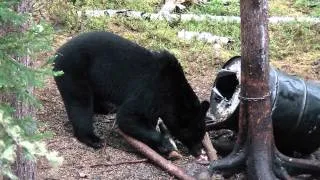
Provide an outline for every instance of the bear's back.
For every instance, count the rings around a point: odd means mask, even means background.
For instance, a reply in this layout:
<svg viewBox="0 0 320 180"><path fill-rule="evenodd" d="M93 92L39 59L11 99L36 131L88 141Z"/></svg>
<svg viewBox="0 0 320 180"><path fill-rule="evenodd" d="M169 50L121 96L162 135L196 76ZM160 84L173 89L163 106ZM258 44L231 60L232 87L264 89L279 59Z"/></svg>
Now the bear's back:
<svg viewBox="0 0 320 180"><path fill-rule="evenodd" d="M148 50L142 47L137 44L112 33L108 32L101 32L97 31L95 32L91 32L83 33L73 38L57 50L56 54L57 56L55 60L54 70L62 70L66 72L73 70L74 71L82 71L93 63L102 63L98 61L119 61L116 63L120 65L121 61L126 61L121 66L126 65L128 61L132 61L132 63L141 64L145 64L142 62L152 58L153 54Z"/></svg>

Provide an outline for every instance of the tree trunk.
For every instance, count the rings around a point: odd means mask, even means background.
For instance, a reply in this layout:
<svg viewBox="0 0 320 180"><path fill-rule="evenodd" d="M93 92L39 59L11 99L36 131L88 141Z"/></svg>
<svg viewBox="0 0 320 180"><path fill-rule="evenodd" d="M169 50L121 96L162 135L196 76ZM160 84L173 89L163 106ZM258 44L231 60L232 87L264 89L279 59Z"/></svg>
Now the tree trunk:
<svg viewBox="0 0 320 180"><path fill-rule="evenodd" d="M248 175L250 175L249 179L274 179L271 166L272 164L273 133L271 115L271 102L268 82L269 78L268 44L269 39L268 34L268 17L267 13L268 9L267 0L241 0L240 6L241 18L241 45L242 49L241 68L241 94L242 100L240 104L240 119L244 124L248 123L248 135L247 140L250 145L248 151Z"/></svg>
<svg viewBox="0 0 320 180"><path fill-rule="evenodd" d="M22 154L22 149L18 147L17 152L17 158L14 166L16 174L17 177L22 180L31 180L35 179L36 171L36 162L33 162L26 159L24 157ZM25 103L20 101L14 100L15 114L15 116L19 119L24 118L22 117L28 116L35 117L35 113L33 107ZM32 9L32 4L33 0L22 0L18 6L16 10L20 13L30 13ZM31 61L29 56L26 56L22 58L17 58L18 61L26 66L32 66ZM25 31L29 26L29 22L26 22L21 28L21 32ZM29 87L28 89L29 93L33 93L33 87ZM31 129L29 133L33 133Z"/></svg>
<svg viewBox="0 0 320 180"><path fill-rule="evenodd" d="M21 147L18 147L16 152L17 154L16 158L16 162L13 165L13 171L18 178L20 180L31 180L35 179L36 171L36 163L28 160L23 156ZM34 116L34 111L33 107L24 102L17 100L15 94L13 94L7 93L9 94L4 94L0 95L0 100L1 102L5 102L9 104L15 109L14 116L17 119L21 119L27 116L35 117ZM15 8L17 12L22 13L30 13L32 9L32 0L21 0L21 1L17 6L16 8ZM23 64L28 67L32 66L31 65L30 56L26 56L21 58L15 57L16 60L22 64ZM29 26L29 22L27 21L20 27L19 31L24 32ZM29 87L27 90L28 92L33 93L33 87ZM12 28L8 27L7 27L3 29L5 29L9 30ZM31 128L29 133L33 133L33 131Z"/></svg>

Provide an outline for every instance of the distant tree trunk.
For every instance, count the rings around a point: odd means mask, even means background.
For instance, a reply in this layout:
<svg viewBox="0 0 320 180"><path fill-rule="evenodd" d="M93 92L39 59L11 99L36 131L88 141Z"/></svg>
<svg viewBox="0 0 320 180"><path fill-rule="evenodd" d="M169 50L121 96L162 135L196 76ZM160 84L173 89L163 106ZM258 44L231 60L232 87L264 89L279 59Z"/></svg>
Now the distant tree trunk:
<svg viewBox="0 0 320 180"><path fill-rule="evenodd" d="M17 156L15 164L13 165L13 169L15 173L19 180L31 180L35 179L36 171L36 163L25 159L23 155L22 154L22 150L19 146L17 149ZM20 119L25 118L23 117L29 116L34 117L34 110L31 106L24 102L17 100L16 96L13 94L1 94L0 96L0 100L1 102L5 102L12 105L13 106L15 110L14 115L15 118ZM17 12L22 13L30 13L32 9L32 1L34 0L21 0L20 2L15 9ZM16 60L21 63L25 65L30 67L31 65L30 57L28 56L24 56L26 57L15 57ZM28 21L27 21L20 27L19 31L23 32L27 30L30 25ZM30 87L26 90L32 93L34 88ZM10 31L11 27L6 27L5 26L4 31ZM33 133L31 129L29 133Z"/></svg>
<svg viewBox="0 0 320 180"><path fill-rule="evenodd" d="M35 179L36 171L36 163L25 159L22 155L22 149L18 147L17 152L17 157L16 161L15 166L14 166L17 177L20 179L32 180ZM34 117L34 109L30 106L23 102L15 100L14 102L14 106L16 110L15 115L18 119L20 119L26 116L30 116ZM30 13L32 9L32 4L33 0L22 0L18 6L17 11L21 13ZM18 60L18 61L26 66L31 66L30 57L28 56L24 56L26 57L16 59ZM22 32L26 30L29 26L29 22L26 22L21 28ZM27 90L31 93L33 93L33 87L29 87ZM34 132L30 132L28 133L32 133Z"/></svg>

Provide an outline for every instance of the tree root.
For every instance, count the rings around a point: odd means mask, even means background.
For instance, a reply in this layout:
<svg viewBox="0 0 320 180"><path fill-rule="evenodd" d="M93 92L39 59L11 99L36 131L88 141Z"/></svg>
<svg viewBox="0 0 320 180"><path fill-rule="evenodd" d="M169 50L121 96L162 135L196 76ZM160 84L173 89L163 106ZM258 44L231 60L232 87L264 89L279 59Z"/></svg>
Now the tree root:
<svg viewBox="0 0 320 180"><path fill-rule="evenodd" d="M275 148L274 161L276 166L274 167L279 167L281 175L290 174L290 175L309 174L315 177L320 177L320 161L315 160L311 160L292 158L285 155L284 155L276 149Z"/></svg>
<svg viewBox="0 0 320 180"><path fill-rule="evenodd" d="M257 163L252 167L247 169L249 177L250 175L249 169L253 169L263 171L266 173L270 173L272 178L271 179L277 178L280 179L294 179L294 176L303 175L310 175L309 179L313 178L317 179L320 178L320 161L315 160L311 160L301 159L289 157L285 155L278 151L276 147L273 144L273 156L270 157L272 158L265 161L271 161L272 167L271 172L268 171L265 164L261 163ZM232 152L227 156L222 159L215 161L211 162L208 169L208 173L210 177L215 173L221 173L226 176L230 175L230 173L234 173L238 172L243 171L250 160L250 157L248 156L249 148L248 144L246 143L240 146L236 143L234 148ZM255 154L254 156L259 156L259 154ZM198 180L202 178L198 176Z"/></svg>
<svg viewBox="0 0 320 180"><path fill-rule="evenodd" d="M215 173L213 172L217 173L221 170L225 170L226 171L230 170L237 171L242 169L245 164L246 152L248 152L244 149L240 149L236 151L234 151L226 157L220 160L215 161L211 162L208 169L211 174Z"/></svg>
<svg viewBox="0 0 320 180"><path fill-rule="evenodd" d="M313 159L315 160L300 159L287 156L281 153L272 142L271 149L272 147L272 156L266 160L271 161L272 168L272 172L268 172L275 176L275 178L282 179L294 179L294 176L305 175L310 175L309 179L313 178L320 179L320 161ZM213 143L216 149L222 151L222 154L226 154L230 153L229 155L222 159L211 163L208 169L210 176L214 173L222 172L223 173L233 171L238 171L242 169L247 163L248 157L248 145L245 144L241 145L238 144L247 138L242 129L242 132L238 132L238 136L242 136L241 139L238 138L237 142L222 142L216 141ZM216 130L225 129L236 130L239 129L229 122L222 122L216 123L208 121L207 124L207 130ZM231 153L230 152L230 148L234 143L234 147ZM254 153L258 153L250 151L252 157ZM240 127L246 127L243 123ZM264 165L262 165L262 169L264 169ZM258 169L257 167L253 167L254 169ZM243 148L239 148L240 145ZM247 173L250 174L250 172Z"/></svg>

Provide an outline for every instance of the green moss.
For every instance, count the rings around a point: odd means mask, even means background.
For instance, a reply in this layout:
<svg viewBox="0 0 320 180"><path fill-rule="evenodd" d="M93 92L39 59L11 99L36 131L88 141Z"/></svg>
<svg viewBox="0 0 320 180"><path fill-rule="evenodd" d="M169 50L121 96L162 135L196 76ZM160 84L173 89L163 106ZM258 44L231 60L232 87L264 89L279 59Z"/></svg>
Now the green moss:
<svg viewBox="0 0 320 180"><path fill-rule="evenodd" d="M79 5L89 7L93 7L97 9L99 8L102 9L127 9L139 11L154 12L156 11L159 6L160 1L156 0L102 0L98 1L94 0L85 0L77 3Z"/></svg>

